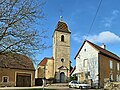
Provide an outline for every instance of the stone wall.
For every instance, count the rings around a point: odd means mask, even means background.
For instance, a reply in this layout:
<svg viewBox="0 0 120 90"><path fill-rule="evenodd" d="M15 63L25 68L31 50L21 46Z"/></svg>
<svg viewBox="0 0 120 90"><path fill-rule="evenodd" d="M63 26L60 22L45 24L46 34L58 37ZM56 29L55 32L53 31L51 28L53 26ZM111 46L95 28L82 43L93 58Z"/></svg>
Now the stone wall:
<svg viewBox="0 0 120 90"><path fill-rule="evenodd" d="M100 86L104 87L102 86L104 86L104 81L105 83L104 79L108 78L109 80L111 78L110 75L111 73L112 77L112 78L111 81L116 82L117 80L117 75L119 75L120 71L120 69L118 72L117 67L117 63L119 63L120 65L120 62L112 58L106 56L102 54L99 54L99 58L100 68ZM110 61L112 61L112 69L110 69Z"/></svg>
<svg viewBox="0 0 120 90"><path fill-rule="evenodd" d="M120 90L120 82L107 82L104 86L104 90Z"/></svg>
<svg viewBox="0 0 120 90"><path fill-rule="evenodd" d="M9 86L16 86L16 77L17 73L31 74L31 78L32 82L31 80L31 86L34 86L35 84L35 78L34 80L35 76L35 72L32 70L24 70L16 69L4 68L0 68L0 87ZM2 76L8 76L8 82L3 82L2 78L4 77Z"/></svg>
<svg viewBox="0 0 120 90"><path fill-rule="evenodd" d="M70 74L70 33L68 33L60 31L55 31L53 37L53 52L54 64L54 68L55 80L56 82L60 82L60 74L62 71L65 75L65 78L64 78L66 82L68 81L67 78L69 78ZM61 65L62 66L66 67L66 69L64 70L60 69ZM63 34L64 38L64 41L61 41L61 37ZM67 73L66 71L67 69Z"/></svg>

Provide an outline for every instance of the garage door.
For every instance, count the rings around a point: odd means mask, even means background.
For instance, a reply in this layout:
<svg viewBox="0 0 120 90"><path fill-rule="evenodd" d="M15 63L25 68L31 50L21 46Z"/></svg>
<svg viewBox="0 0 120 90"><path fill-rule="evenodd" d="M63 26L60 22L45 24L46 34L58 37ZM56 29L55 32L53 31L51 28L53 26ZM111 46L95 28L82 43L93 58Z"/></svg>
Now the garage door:
<svg viewBox="0 0 120 90"><path fill-rule="evenodd" d="M19 87L30 87L31 85L31 74L28 74L18 73L16 77L16 86Z"/></svg>

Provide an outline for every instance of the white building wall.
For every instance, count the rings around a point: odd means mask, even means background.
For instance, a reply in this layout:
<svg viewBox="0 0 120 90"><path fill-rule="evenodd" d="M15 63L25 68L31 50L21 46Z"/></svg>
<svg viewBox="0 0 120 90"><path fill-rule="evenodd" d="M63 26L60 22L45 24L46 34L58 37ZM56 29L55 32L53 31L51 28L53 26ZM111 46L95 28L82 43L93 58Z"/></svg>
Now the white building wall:
<svg viewBox="0 0 120 90"><path fill-rule="evenodd" d="M90 72L90 75L88 79L92 79L94 83L95 82L98 81L98 51L87 42L85 42L85 43L81 50L76 58L76 73L79 77L79 73L87 71ZM84 68L84 62L85 64L84 60L88 60L87 67L88 68ZM79 78L78 79L79 81Z"/></svg>

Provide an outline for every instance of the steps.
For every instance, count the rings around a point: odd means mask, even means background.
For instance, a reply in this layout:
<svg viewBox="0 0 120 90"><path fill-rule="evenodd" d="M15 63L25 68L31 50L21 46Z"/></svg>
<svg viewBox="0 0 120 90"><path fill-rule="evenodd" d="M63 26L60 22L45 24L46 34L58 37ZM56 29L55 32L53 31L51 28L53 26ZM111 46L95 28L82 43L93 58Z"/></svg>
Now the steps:
<svg viewBox="0 0 120 90"><path fill-rule="evenodd" d="M52 84L47 84L48 87L68 87L68 83L54 83Z"/></svg>

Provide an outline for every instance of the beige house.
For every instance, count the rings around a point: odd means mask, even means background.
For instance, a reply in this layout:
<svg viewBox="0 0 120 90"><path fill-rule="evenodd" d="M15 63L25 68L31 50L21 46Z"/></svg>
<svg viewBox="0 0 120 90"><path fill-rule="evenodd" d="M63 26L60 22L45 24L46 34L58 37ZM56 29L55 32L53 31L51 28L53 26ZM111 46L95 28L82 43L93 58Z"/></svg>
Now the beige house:
<svg viewBox="0 0 120 90"><path fill-rule="evenodd" d="M53 78L54 82L68 82L70 74L70 36L71 32L70 32L66 23L62 21L62 20L61 18L58 22L53 34L52 39L53 37L53 53L52 51L53 55L52 58L44 58L40 63L39 65L38 63L37 72L37 78L41 78L45 77L47 79ZM46 53L47 55L47 52Z"/></svg>
<svg viewBox="0 0 120 90"><path fill-rule="evenodd" d="M104 81L108 79L111 81L120 81L120 58L115 54L107 50L106 51L106 46L104 44L101 46L99 46L87 40L85 40L80 48L77 53L75 57L76 63L76 69L74 73L77 75L79 83L80 82L84 82L86 80L92 80L93 82L93 86L97 86L102 87L104 86Z"/></svg>
<svg viewBox="0 0 120 90"><path fill-rule="evenodd" d="M54 71L53 73L54 66L53 68L54 64L53 66L54 62L53 58L45 58L38 64L37 71L37 78L41 78L52 79L54 78Z"/></svg>
<svg viewBox="0 0 120 90"><path fill-rule="evenodd" d="M7 53L5 54L0 54L0 86L14 86L21 87L34 86L35 82L35 71L32 61L26 56L19 54Z"/></svg>

